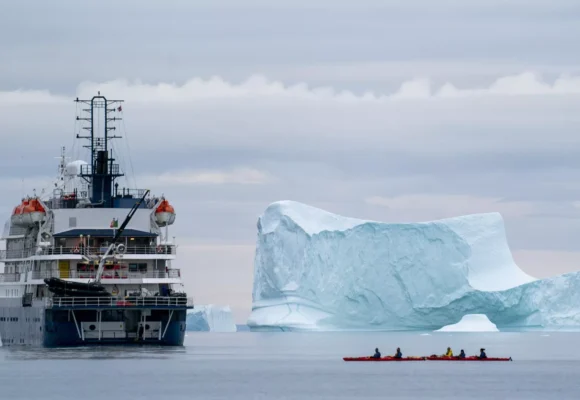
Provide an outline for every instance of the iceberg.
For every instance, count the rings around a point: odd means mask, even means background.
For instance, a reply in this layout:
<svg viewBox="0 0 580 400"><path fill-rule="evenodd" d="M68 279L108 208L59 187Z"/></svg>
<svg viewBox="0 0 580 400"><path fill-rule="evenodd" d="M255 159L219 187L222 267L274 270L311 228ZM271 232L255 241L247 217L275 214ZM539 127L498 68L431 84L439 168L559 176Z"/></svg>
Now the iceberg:
<svg viewBox="0 0 580 400"><path fill-rule="evenodd" d="M470 314L462 317L462 318L458 323L446 326L436 331L437 332L499 332L495 324L492 323L485 315L479 314Z"/></svg>
<svg viewBox="0 0 580 400"><path fill-rule="evenodd" d="M205 305L196 306L193 310L188 311L186 319L186 329L189 331L200 331L223 332L235 332L237 331L230 307L228 306Z"/></svg>
<svg viewBox="0 0 580 400"><path fill-rule="evenodd" d="M537 280L523 272L515 263L508 246L502 216L498 213L478 214L421 223L392 224L342 217L298 202L282 201L270 205L258 219L254 274L252 312L246 324L253 330L298 330L317 331L340 330L435 330L458 323L466 314L483 314L498 328L568 326L580 326L580 273L572 273L548 279Z"/></svg>

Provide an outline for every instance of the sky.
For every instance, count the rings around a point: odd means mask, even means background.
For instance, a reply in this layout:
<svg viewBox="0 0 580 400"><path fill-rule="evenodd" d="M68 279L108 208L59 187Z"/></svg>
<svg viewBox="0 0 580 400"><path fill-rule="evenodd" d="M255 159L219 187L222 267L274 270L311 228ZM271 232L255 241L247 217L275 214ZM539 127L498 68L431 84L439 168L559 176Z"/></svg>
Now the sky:
<svg viewBox="0 0 580 400"><path fill-rule="evenodd" d="M176 207L177 220L171 231L179 245L177 267L182 269L187 290L198 304L230 304L237 322L244 323L250 311L257 217L275 200L296 200L346 216L389 222L416 222L479 212L499 211L504 217L509 244L519 267L539 278L580 269L580 158L580 2L571 0L483 0L397 1L393 0L197 1L23 1L3 3L0 15L0 156L0 214L6 217L24 194L47 187L56 176L56 158L64 144L74 159L85 155L73 136L79 132L74 97L91 98L98 91L112 99L124 99L122 134L114 150L122 156L128 184L165 194Z"/></svg>

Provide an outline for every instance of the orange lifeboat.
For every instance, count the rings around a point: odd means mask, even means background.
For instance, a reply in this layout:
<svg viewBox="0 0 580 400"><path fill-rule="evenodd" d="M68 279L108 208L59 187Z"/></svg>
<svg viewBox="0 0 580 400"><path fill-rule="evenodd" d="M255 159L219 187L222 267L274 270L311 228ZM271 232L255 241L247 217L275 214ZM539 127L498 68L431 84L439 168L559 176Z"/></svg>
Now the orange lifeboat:
<svg viewBox="0 0 580 400"><path fill-rule="evenodd" d="M46 217L46 211L44 207L38 199L32 199L29 204L28 209L30 213L31 222L37 224L35 223L43 222Z"/></svg>
<svg viewBox="0 0 580 400"><path fill-rule="evenodd" d="M22 225L29 226L33 224L31 214L34 209L31 205L29 200L28 200L23 203L22 214L21 213L22 221Z"/></svg>
<svg viewBox="0 0 580 400"><path fill-rule="evenodd" d="M11 223L14 225L20 226L24 225L23 222L23 212L24 208L28 205L28 200L22 200L22 201L19 205L14 208L11 218Z"/></svg>
<svg viewBox="0 0 580 400"><path fill-rule="evenodd" d="M24 211L28 205L28 200L22 200L22 203L15 207L13 213L12 211L12 216L10 219L10 223L11 221L13 225L24 226L28 225L24 217Z"/></svg>
<svg viewBox="0 0 580 400"><path fill-rule="evenodd" d="M38 199L24 199L20 205L14 208L11 218L11 224L19 226L30 226L43 221L46 216L46 211L44 207Z"/></svg>
<svg viewBox="0 0 580 400"><path fill-rule="evenodd" d="M158 225L162 227L173 224L175 220L175 212L174 207L170 205L170 204L167 200L163 199L156 208L155 213L155 218Z"/></svg>

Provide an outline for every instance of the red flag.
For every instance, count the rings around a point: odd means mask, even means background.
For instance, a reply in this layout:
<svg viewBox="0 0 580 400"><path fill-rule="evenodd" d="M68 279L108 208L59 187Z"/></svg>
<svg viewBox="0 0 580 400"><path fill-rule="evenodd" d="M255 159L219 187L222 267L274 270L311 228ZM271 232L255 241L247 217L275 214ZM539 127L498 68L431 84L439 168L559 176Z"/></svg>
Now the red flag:
<svg viewBox="0 0 580 400"><path fill-rule="evenodd" d="M122 107L120 105L117 109L117 111L121 112L122 111Z"/></svg>

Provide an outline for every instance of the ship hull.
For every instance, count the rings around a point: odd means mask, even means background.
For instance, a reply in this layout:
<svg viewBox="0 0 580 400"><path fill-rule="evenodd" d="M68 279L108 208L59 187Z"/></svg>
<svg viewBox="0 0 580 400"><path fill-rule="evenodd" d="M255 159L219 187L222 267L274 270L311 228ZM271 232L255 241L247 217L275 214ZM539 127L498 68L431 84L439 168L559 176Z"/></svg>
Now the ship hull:
<svg viewBox="0 0 580 400"><path fill-rule="evenodd" d="M43 338L43 347L52 347L94 346L107 345L144 345L183 346L186 327L186 309L171 310L131 309L69 310L61 310L47 309L45 315L45 326ZM144 321L140 319L142 314L147 314ZM142 332L139 332L139 325L143 326Z"/></svg>
<svg viewBox="0 0 580 400"><path fill-rule="evenodd" d="M64 323L60 322L53 325L52 330L44 333L42 346L48 348L63 347L96 346L119 345L132 345L173 346L183 346L185 333L184 329L179 322L170 323L163 339L151 338L145 338L140 340L134 337L112 338L105 338L97 339L95 338L83 339L79 336L74 323Z"/></svg>
<svg viewBox="0 0 580 400"><path fill-rule="evenodd" d="M117 345L183 346L186 328L186 308L162 309L136 308L96 309L57 309L45 308L43 302L36 302L30 307L23 307L20 298L5 299L0 299L0 340L3 346L19 346L62 347ZM143 331L139 332L139 326L143 326Z"/></svg>
<svg viewBox="0 0 580 400"><path fill-rule="evenodd" d="M44 335L44 321L45 309L43 302L37 302L31 307L23 307L21 298L0 298L0 340L3 346L42 346Z"/></svg>

